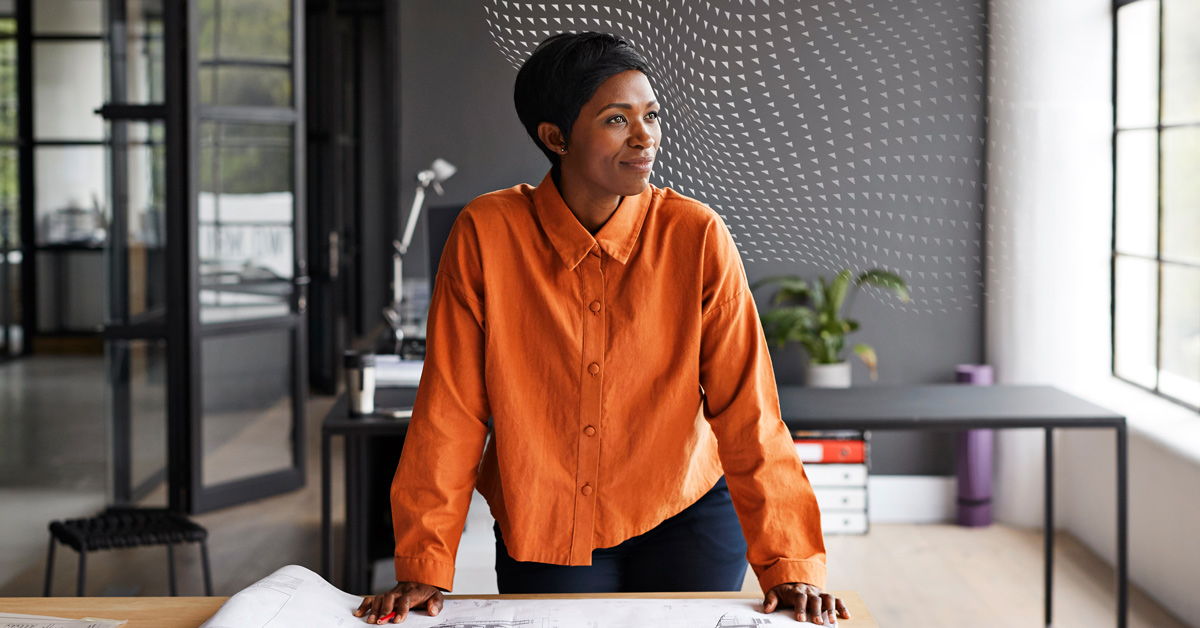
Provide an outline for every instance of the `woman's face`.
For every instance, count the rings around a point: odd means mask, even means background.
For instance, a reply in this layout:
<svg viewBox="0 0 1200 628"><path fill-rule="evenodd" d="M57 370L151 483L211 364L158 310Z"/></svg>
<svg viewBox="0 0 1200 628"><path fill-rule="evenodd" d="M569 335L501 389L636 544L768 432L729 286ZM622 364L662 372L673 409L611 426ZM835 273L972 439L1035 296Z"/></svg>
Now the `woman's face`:
<svg viewBox="0 0 1200 628"><path fill-rule="evenodd" d="M661 130L658 117L659 108L652 88L645 74L636 70L628 70L607 79L583 107L573 126L566 153L561 155L561 167L564 178L569 178L573 184L583 186L594 196L606 195L629 196L640 194L647 186L661 138Z"/></svg>

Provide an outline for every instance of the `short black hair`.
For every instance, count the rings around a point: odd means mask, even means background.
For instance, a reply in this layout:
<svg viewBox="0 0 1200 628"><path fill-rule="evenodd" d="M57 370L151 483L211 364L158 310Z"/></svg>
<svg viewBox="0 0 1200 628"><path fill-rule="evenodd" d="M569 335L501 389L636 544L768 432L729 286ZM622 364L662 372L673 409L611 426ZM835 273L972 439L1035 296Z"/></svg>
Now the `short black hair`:
<svg viewBox="0 0 1200 628"><path fill-rule="evenodd" d="M649 77L650 73L646 60L624 39L613 34L598 32L559 33L542 41L518 71L514 88L514 101L518 116L530 136L556 169L559 163L559 155L543 144L537 132L540 122L549 122L558 126L568 144L572 126L585 103L590 100L602 83L612 76L628 70L638 70Z"/></svg>

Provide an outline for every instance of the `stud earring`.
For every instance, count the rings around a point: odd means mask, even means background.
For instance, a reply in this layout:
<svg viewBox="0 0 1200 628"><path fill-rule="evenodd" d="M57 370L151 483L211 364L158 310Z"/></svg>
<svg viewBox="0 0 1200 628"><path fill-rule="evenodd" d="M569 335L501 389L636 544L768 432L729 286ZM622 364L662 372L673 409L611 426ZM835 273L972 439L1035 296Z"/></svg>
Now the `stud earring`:
<svg viewBox="0 0 1200 628"><path fill-rule="evenodd" d="M565 154L566 152L566 148L564 147L559 149L561 154L562 153Z"/></svg>

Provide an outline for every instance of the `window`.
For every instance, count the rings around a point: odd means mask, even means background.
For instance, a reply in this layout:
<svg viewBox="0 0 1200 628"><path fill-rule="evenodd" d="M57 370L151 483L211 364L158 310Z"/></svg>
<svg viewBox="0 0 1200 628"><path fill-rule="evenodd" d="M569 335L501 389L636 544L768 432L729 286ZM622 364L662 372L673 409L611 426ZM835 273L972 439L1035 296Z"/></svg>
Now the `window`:
<svg viewBox="0 0 1200 628"><path fill-rule="evenodd" d="M18 158L19 139L17 116L18 88L16 21L11 8L0 8L0 360L20 354L23 348L22 319L22 263Z"/></svg>
<svg viewBox="0 0 1200 628"><path fill-rule="evenodd" d="M1116 0L1115 55L1113 298L1113 371L1116 376L1193 408L1200 408L1200 35L1200 4L1192 0Z"/></svg>

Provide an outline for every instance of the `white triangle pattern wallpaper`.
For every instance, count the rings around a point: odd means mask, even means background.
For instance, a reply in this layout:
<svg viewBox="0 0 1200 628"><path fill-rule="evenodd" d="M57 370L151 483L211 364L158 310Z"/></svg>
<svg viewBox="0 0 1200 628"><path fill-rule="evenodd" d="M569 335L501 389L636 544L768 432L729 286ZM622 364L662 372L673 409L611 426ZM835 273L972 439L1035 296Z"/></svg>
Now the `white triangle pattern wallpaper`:
<svg viewBox="0 0 1200 628"><path fill-rule="evenodd" d="M866 294L894 309L921 316L978 316L984 289L985 164L987 47L987 6L980 0L863 1L859 0L610 0L603 3L560 3L487 0L483 7L492 41L515 70L543 38L564 31L601 30L623 35L648 59L663 112L664 137L654 182L706 202L725 219L751 276L755 265L793 268L803 274L882 268L899 274L908 283L913 298L905 304L886 291L866 287Z"/></svg>

